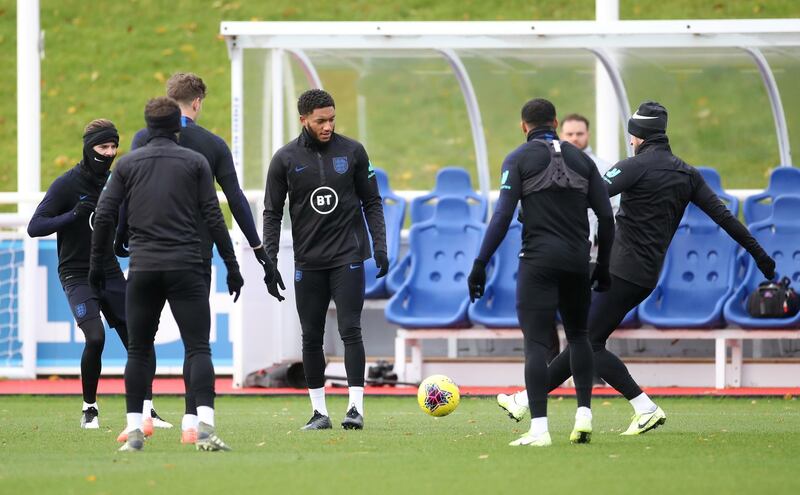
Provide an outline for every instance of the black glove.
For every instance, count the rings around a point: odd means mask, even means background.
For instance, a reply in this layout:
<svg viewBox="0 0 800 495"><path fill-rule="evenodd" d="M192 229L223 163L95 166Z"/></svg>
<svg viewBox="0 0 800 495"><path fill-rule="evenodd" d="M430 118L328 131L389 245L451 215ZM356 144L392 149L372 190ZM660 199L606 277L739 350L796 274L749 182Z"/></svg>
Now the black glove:
<svg viewBox="0 0 800 495"><path fill-rule="evenodd" d="M127 230L123 233L118 233L115 237L113 246L114 252L117 257L126 258L130 257L130 252L128 248L129 236Z"/></svg>
<svg viewBox="0 0 800 495"><path fill-rule="evenodd" d="M775 261L768 255L765 253L756 260L757 266L767 280L771 280L775 279L776 275L775 271L776 265Z"/></svg>
<svg viewBox="0 0 800 495"><path fill-rule="evenodd" d="M237 265L233 267L227 267L227 280L226 278L229 294L234 295L234 303L237 301L240 295L241 289L244 284L244 281Z"/></svg>
<svg viewBox="0 0 800 495"><path fill-rule="evenodd" d="M88 201L79 201L72 210L72 214L75 219L82 218L88 218L95 210L96 205L92 202Z"/></svg>
<svg viewBox="0 0 800 495"><path fill-rule="evenodd" d="M384 277L388 273L389 267L389 261L386 252L382 251L376 251L374 254L374 259L377 266L379 270L376 275L376 279Z"/></svg>
<svg viewBox="0 0 800 495"><path fill-rule="evenodd" d="M274 297L280 302L286 299L281 295L278 289L279 286L281 290L286 290L284 283L280 274L279 270L275 269L274 274L273 280L269 282L265 280L268 289L268 293ZM277 267L277 260L275 264Z"/></svg>
<svg viewBox="0 0 800 495"><path fill-rule="evenodd" d="M91 288L96 295L100 296L105 288L106 283L106 279L105 272L102 268L98 268L93 265L90 268L88 275L88 281Z"/></svg>
<svg viewBox="0 0 800 495"><path fill-rule="evenodd" d="M474 303L478 299L483 296L486 282L486 271L485 269L486 265L483 261L476 259L474 262L471 272L468 278L468 282L470 301Z"/></svg>
<svg viewBox="0 0 800 495"><path fill-rule="evenodd" d="M268 286L273 280L276 272L275 265L271 259L268 256L264 247L260 245L260 247L254 249L254 253L257 260L262 266L265 274L264 279L265 282Z"/></svg>
<svg viewBox="0 0 800 495"><path fill-rule="evenodd" d="M597 264L595 267L590 279L590 283L592 284L592 289L597 292L605 292L609 290L611 286L611 277L608 265Z"/></svg>

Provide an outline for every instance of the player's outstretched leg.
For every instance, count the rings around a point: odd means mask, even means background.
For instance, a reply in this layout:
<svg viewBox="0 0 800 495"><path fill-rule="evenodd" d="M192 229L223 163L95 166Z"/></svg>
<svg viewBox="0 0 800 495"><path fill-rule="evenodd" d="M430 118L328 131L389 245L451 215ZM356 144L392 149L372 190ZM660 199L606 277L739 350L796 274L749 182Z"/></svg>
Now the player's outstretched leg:
<svg viewBox="0 0 800 495"><path fill-rule="evenodd" d="M616 356L607 349L603 348L595 351L594 355L598 370L603 378L629 401L634 410L630 425L622 435L626 436L643 434L660 426L666 422L666 415L663 410L654 403L641 389L630 375L624 363Z"/></svg>
<svg viewBox="0 0 800 495"><path fill-rule="evenodd" d="M626 398L634 409L634 414L630 425L623 435L638 435L651 430L665 423L666 415L642 390L631 376L625 364L615 355L606 349L606 341L631 308L635 307L650 294L652 290L613 276L611 288L608 292L598 294L590 311L589 337L594 354L595 367L600 377Z"/></svg>

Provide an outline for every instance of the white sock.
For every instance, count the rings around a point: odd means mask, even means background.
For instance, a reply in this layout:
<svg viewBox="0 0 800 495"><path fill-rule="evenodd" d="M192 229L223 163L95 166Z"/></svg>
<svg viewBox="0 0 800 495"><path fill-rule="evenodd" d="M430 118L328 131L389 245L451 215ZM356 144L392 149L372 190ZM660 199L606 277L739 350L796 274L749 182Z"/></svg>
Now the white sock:
<svg viewBox="0 0 800 495"><path fill-rule="evenodd" d="M578 407L575 416L577 420L579 417L583 417L587 418L591 420L592 418L592 413L590 408L586 407Z"/></svg>
<svg viewBox="0 0 800 495"><path fill-rule="evenodd" d="M144 400L143 403L143 407L142 412L144 417L149 418L151 417L151 412L153 408L153 401L151 400Z"/></svg>
<svg viewBox="0 0 800 495"><path fill-rule="evenodd" d="M214 420L214 409L210 407L206 406L197 406L197 416L199 421L213 427L215 425Z"/></svg>
<svg viewBox="0 0 800 495"><path fill-rule="evenodd" d="M657 405L644 393L634 398L629 401L633 408L636 414L641 414L652 413L657 409Z"/></svg>
<svg viewBox="0 0 800 495"><path fill-rule="evenodd" d="M514 394L513 395L513 399L516 404L522 406L529 407L529 401L528 396L526 390L523 390Z"/></svg>
<svg viewBox="0 0 800 495"><path fill-rule="evenodd" d="M356 410L362 415L364 414L363 403L364 387L349 387L349 404L347 409L349 410L351 406L355 406Z"/></svg>
<svg viewBox="0 0 800 495"><path fill-rule="evenodd" d="M143 417L142 413L126 413L127 421L127 425L126 432L129 433L137 429L143 430Z"/></svg>
<svg viewBox="0 0 800 495"><path fill-rule="evenodd" d="M530 433L534 436L539 436L543 434L548 432L548 419L545 415L545 417L531 418L531 424Z"/></svg>
<svg viewBox="0 0 800 495"><path fill-rule="evenodd" d="M181 426L182 430L185 431L189 429L196 429L198 426L199 420L197 415L185 414L182 419Z"/></svg>
<svg viewBox="0 0 800 495"><path fill-rule="evenodd" d="M96 402L92 403L89 403L83 402L82 409L82 411L86 411L89 407L93 407L99 410L98 406Z"/></svg>
<svg viewBox="0 0 800 495"><path fill-rule="evenodd" d="M323 415L328 416L328 413L325 400L325 390L323 386L322 388L312 389L308 389L308 390L312 405L312 409L318 412Z"/></svg>

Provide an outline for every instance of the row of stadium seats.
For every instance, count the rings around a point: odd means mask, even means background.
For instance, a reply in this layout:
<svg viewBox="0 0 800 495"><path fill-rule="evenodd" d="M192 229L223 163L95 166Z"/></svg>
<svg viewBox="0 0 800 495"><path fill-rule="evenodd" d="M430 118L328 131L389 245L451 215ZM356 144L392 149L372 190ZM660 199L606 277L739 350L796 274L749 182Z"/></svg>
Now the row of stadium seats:
<svg viewBox="0 0 800 495"><path fill-rule="evenodd" d="M399 259L400 245L400 234L405 221L406 200L394 193L390 186L386 173L381 170L376 170L377 180L383 198L387 232L388 256L392 269L385 279L374 279L377 269L373 261L367 262L367 280L366 297L375 299L386 298L397 292L407 277L411 261L411 255ZM414 199L410 206L410 220L413 225L430 219L433 215L437 201L445 197L457 197L466 200L469 206L468 216L472 219L481 222L486 221L488 200L473 189L470 177L466 170L456 167L446 167L438 172L434 189L429 193ZM792 167L778 167L772 173L766 190L750 197L744 202L744 213L745 223L749 224L766 219L771 213L773 199L781 195L792 194L800 194L800 170ZM736 217L740 213L739 200L722 189L720 176L713 168L698 167L706 181L727 205ZM625 321L626 325L633 324L636 318L633 311Z"/></svg>
<svg viewBox="0 0 800 495"><path fill-rule="evenodd" d="M483 217L473 213L480 199L467 198L462 187L458 195L449 194L438 197L433 193L424 197L439 199L431 208L433 215L412 224L409 237L410 247L399 277L397 267L393 273L400 281L398 289L385 309L387 320L407 328L461 328L476 323L491 327L518 327L515 309L515 289L521 225L515 221L493 259L485 296L470 307L466 286L466 277L479 247L485 228ZM637 326L640 322L662 328L719 328L731 323L746 328L791 328L800 326L800 316L789 319L753 319L746 313L745 304L748 295L763 279L748 254L741 252L732 239L695 206L689 205L668 253L661 279L652 295L627 317L624 325ZM776 261L779 276L788 276L794 284L800 284L800 198L789 195L770 196L777 191L784 191L784 181L798 180L794 192L800 192L800 170L784 168L774 171L768 190L745 203L745 211L768 212L766 217L749 225L754 235ZM738 200L721 189L719 176L713 169L703 168L702 172L708 183L727 204L735 215L738 211ZM394 238L390 240L390 259L396 259L402 218L400 213ZM402 200L389 199L403 206ZM383 174L384 187L389 190Z"/></svg>
<svg viewBox="0 0 800 495"><path fill-rule="evenodd" d="M365 266L367 282L366 298L384 298L396 292L404 281L411 259L407 256L398 262L401 233L405 220L406 200L395 193L390 187L387 174L382 170L376 169L376 178L383 201L387 240L387 255L392 269L386 278L374 279L378 270L373 260L369 260ZM434 189L428 194L415 198L410 204L410 217L412 225L422 223L433 218L437 202L443 197L456 197L466 202L468 206L467 217L479 222L485 222L488 209L488 200L473 189L470 176L465 169L456 167L445 167L438 172Z"/></svg>

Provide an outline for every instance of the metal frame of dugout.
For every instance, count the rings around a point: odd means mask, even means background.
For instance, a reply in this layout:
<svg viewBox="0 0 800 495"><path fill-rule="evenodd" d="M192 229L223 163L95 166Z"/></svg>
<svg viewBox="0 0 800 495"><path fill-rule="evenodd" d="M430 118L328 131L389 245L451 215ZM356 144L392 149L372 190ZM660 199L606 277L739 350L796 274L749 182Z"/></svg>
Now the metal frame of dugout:
<svg viewBox="0 0 800 495"><path fill-rule="evenodd" d="M265 153L273 153L284 144L286 93L293 85L286 69L288 57L300 66L309 86L321 88L324 84L306 50L339 52L366 50L400 56L403 50L423 51L446 60L458 82L468 114L481 193L488 197L491 189L488 156L479 103L468 71L459 54L493 51L578 50L591 54L595 59L597 155L612 162L619 159L620 132L624 133L631 106L615 50L630 48L642 49L681 48L696 50L724 48L747 53L759 73L770 102L781 166L792 166L788 129L778 86L769 63L762 50L800 48L800 19L758 20L583 21L443 22L222 22L219 31L227 43L231 64L231 147L240 182L244 177L244 109L246 105L244 86L244 52L249 49L266 49L270 72L269 91L262 94L270 115L264 114ZM299 326L290 292L287 302L280 305L272 302L238 305L234 316L234 384L240 384L246 373L274 362L298 357ZM742 338L756 338L757 331L740 335L708 336L717 340L717 387L725 384L724 356L727 342L740 342ZM639 333L636 338L670 338L660 330L647 337ZM706 332L691 332L695 338L705 338ZM288 236L283 235L282 249L287 246ZM467 332L459 331L459 338L466 338ZM734 344L734 362L738 362L736 348Z"/></svg>

